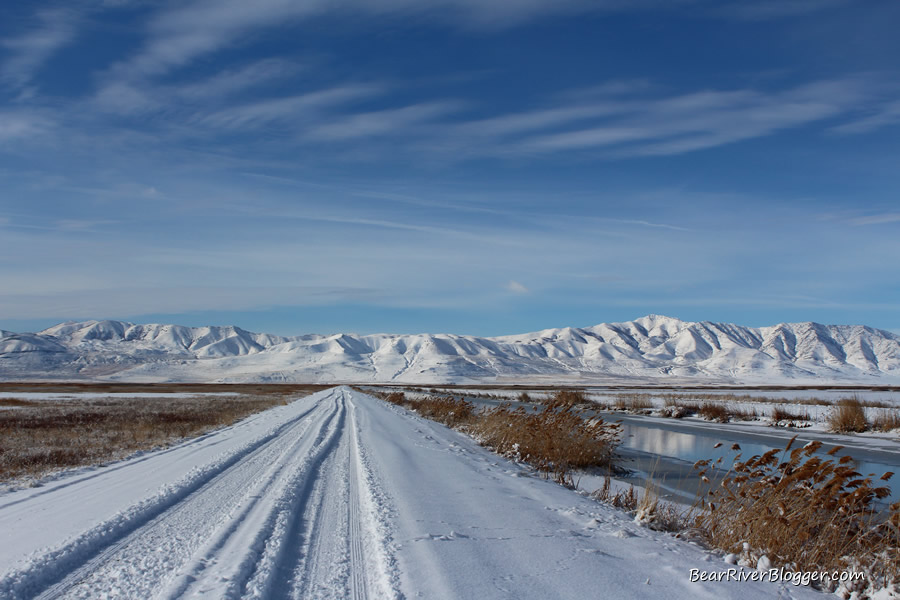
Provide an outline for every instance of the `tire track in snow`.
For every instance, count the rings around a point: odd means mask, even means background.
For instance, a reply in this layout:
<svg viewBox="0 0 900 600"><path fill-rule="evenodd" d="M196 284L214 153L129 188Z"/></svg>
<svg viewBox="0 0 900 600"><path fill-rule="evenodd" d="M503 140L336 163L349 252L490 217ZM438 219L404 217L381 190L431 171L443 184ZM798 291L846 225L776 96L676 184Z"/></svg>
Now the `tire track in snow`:
<svg viewBox="0 0 900 600"><path fill-rule="evenodd" d="M355 596L401 600L405 597L400 591L399 574L393 552L393 547L388 525L391 509L383 486L376 483L375 476L360 437L360 424L357 417L356 408L351 396L350 406L351 434L350 460L352 477L351 482L355 489L352 496L355 501L355 508L351 507L357 527L356 536L350 539L358 542L357 549L351 552L351 568L354 575L364 578L355 586L363 586L359 593L364 589L366 596Z"/></svg>
<svg viewBox="0 0 900 600"><path fill-rule="evenodd" d="M247 473L246 464L269 454L284 444L293 430L304 429L308 426L307 418L323 406L322 400L253 441L215 461L197 469L177 483L167 486L155 496L125 510L109 520L96 526L60 547L45 554L23 569L5 574L0 580L0 598L53 598L60 597L82 581L114 554L138 536L149 525L175 507L236 473ZM211 516L222 514L220 510L212 512ZM333 392L326 397L335 396Z"/></svg>
<svg viewBox="0 0 900 600"><path fill-rule="evenodd" d="M361 438L355 394L338 388L258 439L197 472L201 474L176 484L167 491L130 509L34 562L30 571L7 574L0 582L0 597L19 598L182 598L186 597L237 598L403 598L387 532L388 512L385 491L380 488Z"/></svg>
<svg viewBox="0 0 900 600"><path fill-rule="evenodd" d="M393 573L394 563L385 559L387 543L383 534L385 530L372 491L371 475L361 457L353 394L341 390L340 400L341 409L334 432L311 459L311 466L299 481L291 508L282 513L283 526L276 527L278 533L267 540L267 548L260 560L259 572L248 581L238 596L253 598L307 598L328 599L403 598L389 573Z"/></svg>
<svg viewBox="0 0 900 600"><path fill-rule="evenodd" d="M309 496L301 518L297 519L298 531L291 541L295 543L283 555L285 565L294 565L294 571L284 597L325 599L330 598L339 599L346 598L351 571L348 562L348 545L349 523L347 508L349 501L348 465L345 460L347 443L346 432L346 402L341 402L345 410L341 424L342 434L335 445L333 451L321 464L318 475L311 483ZM300 539L303 543L297 544Z"/></svg>
<svg viewBox="0 0 900 600"><path fill-rule="evenodd" d="M302 452L299 442L315 420L309 419L284 432L277 440L247 457L234 467L104 552L83 568L89 575L82 578L66 577L77 583L66 587L65 597L95 598L101 592L138 598L149 598L176 572L182 570L189 557L203 542L219 530L233 530L245 515L239 513L236 518L233 514L242 504L255 505L257 500L265 494L284 469L285 464ZM328 403L321 402L317 413L322 414ZM54 594L46 597L55 598L61 594Z"/></svg>
<svg viewBox="0 0 900 600"><path fill-rule="evenodd" d="M341 397L337 402L338 412L334 420L338 422L332 427L321 429L316 441L316 450L305 459L304 466L296 472L287 495L281 499L279 509L266 536L257 538L261 547L252 572L245 579L240 587L232 586L225 598L279 598L292 596L297 564L304 558L299 545L311 535L310 526L314 532L317 527L308 525L310 511L316 511L321 503L323 485L333 478L332 470L324 468L326 464L332 466L332 458L342 439L346 417L346 407ZM340 535L339 531L331 531L331 535Z"/></svg>
<svg viewBox="0 0 900 600"><path fill-rule="evenodd" d="M350 598L354 600L366 600L369 596L366 578L367 571L365 561L363 534L361 524L361 518L360 497L361 493L360 484L358 439L356 433L356 425L355 416L351 408L351 438L348 444L348 461L350 474L349 481L349 504L348 508L350 560Z"/></svg>

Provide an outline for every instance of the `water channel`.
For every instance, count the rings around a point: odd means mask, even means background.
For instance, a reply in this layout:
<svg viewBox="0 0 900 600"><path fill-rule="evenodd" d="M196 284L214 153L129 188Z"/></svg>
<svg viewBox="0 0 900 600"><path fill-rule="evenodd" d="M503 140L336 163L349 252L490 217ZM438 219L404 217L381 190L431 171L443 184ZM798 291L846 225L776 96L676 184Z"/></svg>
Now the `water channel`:
<svg viewBox="0 0 900 600"><path fill-rule="evenodd" d="M818 454L822 455L837 445L845 447L836 456L848 455L854 458L853 465L861 475L874 474L876 479L887 472L898 472L897 478L885 484L893 490L891 496L883 501L884 506L900 500L900 438L872 438L833 434L805 429L768 428L745 424L721 424L689 419L671 419L614 412L593 412L608 422L619 422L622 428L621 444L618 449L619 464L631 473L613 478L643 487L649 475L661 489L662 495L673 501L691 505L696 497L699 481L693 465L697 460L723 458L722 465L726 468L732 464L736 451L731 449L734 444L739 444L742 460L774 449L783 449L792 436L797 435L793 449L818 439L823 444ZM502 401L475 397L465 397L469 401L481 406L498 406ZM527 403L509 402L514 408L520 406L528 410L537 410L541 406Z"/></svg>

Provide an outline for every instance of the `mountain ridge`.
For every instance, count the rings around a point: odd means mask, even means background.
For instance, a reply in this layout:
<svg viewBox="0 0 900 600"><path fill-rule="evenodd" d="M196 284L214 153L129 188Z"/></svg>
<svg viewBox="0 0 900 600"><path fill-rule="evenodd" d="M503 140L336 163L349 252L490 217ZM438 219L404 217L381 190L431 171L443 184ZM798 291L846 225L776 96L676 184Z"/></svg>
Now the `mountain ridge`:
<svg viewBox="0 0 900 600"><path fill-rule="evenodd" d="M856 382L873 384L900 380L900 335L862 325L825 325L813 322L784 323L758 328L708 321L693 322L652 314L630 321L579 327L552 328L521 334L487 337L446 334L348 334L285 336L251 332L235 326L190 327L170 324L139 324L108 319L61 323L35 333L0 332L0 379L95 379L125 381L253 381L459 383L530 381L675 380L726 383L794 382Z"/></svg>

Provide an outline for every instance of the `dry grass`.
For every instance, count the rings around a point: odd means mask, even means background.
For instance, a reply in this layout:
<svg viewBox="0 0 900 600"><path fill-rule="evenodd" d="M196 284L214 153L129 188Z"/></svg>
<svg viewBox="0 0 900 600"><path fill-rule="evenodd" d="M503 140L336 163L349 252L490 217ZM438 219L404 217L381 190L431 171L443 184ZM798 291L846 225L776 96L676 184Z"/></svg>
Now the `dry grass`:
<svg viewBox="0 0 900 600"><path fill-rule="evenodd" d="M200 396L168 398L110 398L25 401L13 409L0 411L0 482L21 478L37 478L57 470L106 462L123 458L137 451L156 448L233 423L253 413L281 404L302 393L298 391L288 394L279 389L273 393L226 396ZM322 388L316 386L306 388L306 394Z"/></svg>
<svg viewBox="0 0 900 600"><path fill-rule="evenodd" d="M415 409L421 416L444 424L450 427L454 428L471 423L475 417L475 406L471 403L448 396L441 397L431 397L415 402Z"/></svg>
<svg viewBox="0 0 900 600"><path fill-rule="evenodd" d="M699 406L698 415L707 420L725 423L730 421L731 413L727 407L722 404L707 402Z"/></svg>
<svg viewBox="0 0 900 600"><path fill-rule="evenodd" d="M573 485L571 474L573 469L611 466L614 448L618 441L620 427L616 424L609 424L598 418L584 419L572 406L546 410L536 413L502 406L483 413L467 428L480 443L490 447L500 454L529 463L558 482L567 485Z"/></svg>
<svg viewBox="0 0 900 600"><path fill-rule="evenodd" d="M876 431L887 432L900 429L900 410L892 410L884 409L874 416L872 420L872 429Z"/></svg>
<svg viewBox="0 0 900 600"><path fill-rule="evenodd" d="M807 411L792 411L784 407L776 406L772 411L770 416L772 424L778 426L786 426L793 427L800 423L807 423L812 419Z"/></svg>
<svg viewBox="0 0 900 600"><path fill-rule="evenodd" d="M827 418L829 428L832 432L843 433L852 433L863 432L867 430L869 426L863 406L857 398L846 398L840 400L834 408L832 409Z"/></svg>
<svg viewBox="0 0 900 600"><path fill-rule="evenodd" d="M752 420L758 418L759 414L755 409L734 407L726 403L709 401L702 404L683 402L677 398L669 397L665 399L665 405L659 412L659 416L673 418L682 418L689 416L697 415L707 420L722 422L728 422L732 420Z"/></svg>
<svg viewBox="0 0 900 600"><path fill-rule="evenodd" d="M611 493L611 478L606 476L602 487L591 494L594 499L633 514L636 521L651 529L661 531L676 532L684 530L688 524L686 512L673 503L665 502L660 499L657 485L652 477L648 478L646 485L642 493L638 493L633 485L629 486L627 490L619 490L615 493Z"/></svg>
<svg viewBox="0 0 900 600"><path fill-rule="evenodd" d="M18 398L0 398L0 407L11 408L16 408L37 406L40 404L35 401L22 399Z"/></svg>
<svg viewBox="0 0 900 600"><path fill-rule="evenodd" d="M640 498L632 485L625 491L619 490L615 493L611 493L611 478L606 476L602 487L591 494L593 498L617 508L631 512L636 511L640 502Z"/></svg>
<svg viewBox="0 0 900 600"><path fill-rule="evenodd" d="M867 572L872 590L900 581L900 503L892 505L886 521L876 516L875 501L889 496L890 490L882 484L893 475L889 472L877 480L874 475L863 476L854 470L851 457L832 458L841 448L836 446L823 457L813 455L822 445L817 441L792 450L793 438L785 449L771 451L744 461L737 455L727 476L702 499L694 522L710 544L729 552L739 553L748 547L753 561L765 555L776 565L782 565L793 571L835 571L854 570ZM704 480L710 461L699 461L695 466Z"/></svg>
<svg viewBox="0 0 900 600"><path fill-rule="evenodd" d="M577 389L565 389L557 391L543 402L547 410L553 410L563 408L574 408L589 402L585 395L583 390Z"/></svg>
<svg viewBox="0 0 900 600"><path fill-rule="evenodd" d="M894 406L889 403L883 401L875 400L861 399L857 397L853 397L849 399L856 401L863 407L878 408L890 408Z"/></svg>
<svg viewBox="0 0 900 600"><path fill-rule="evenodd" d="M573 390L564 390L553 395L540 411L530 411L523 408L513 409L507 404L493 409L476 411L473 404L450 396L432 397L419 400L410 400L402 393L379 394L382 399L415 411L422 416L462 430L470 434L480 443L507 457L530 464L543 473L562 484L573 485L572 469L592 467L610 467L614 448L618 441L620 427L616 424L609 424L598 418L585 419L575 407L584 402L583 393Z"/></svg>
<svg viewBox="0 0 900 600"><path fill-rule="evenodd" d="M680 419L691 415L696 414L696 410L690 410L688 407L675 405L668 405L660 409L659 416L663 417Z"/></svg>
<svg viewBox="0 0 900 600"><path fill-rule="evenodd" d="M683 402L680 398L670 396L665 398L665 405L660 412L661 417L682 418L698 414L700 408L700 404L688 402Z"/></svg>
<svg viewBox="0 0 900 600"><path fill-rule="evenodd" d="M631 393L627 394L621 393L616 396L616 399L613 408L620 410L631 412L643 412L652 410L654 406L652 402L652 395L641 393Z"/></svg>
<svg viewBox="0 0 900 600"><path fill-rule="evenodd" d="M424 417L441 423L453 428L457 428L471 423L476 418L475 404L449 396L432 396L418 400L411 400L401 392L393 392L388 394L380 394L381 398L391 403L413 410Z"/></svg>

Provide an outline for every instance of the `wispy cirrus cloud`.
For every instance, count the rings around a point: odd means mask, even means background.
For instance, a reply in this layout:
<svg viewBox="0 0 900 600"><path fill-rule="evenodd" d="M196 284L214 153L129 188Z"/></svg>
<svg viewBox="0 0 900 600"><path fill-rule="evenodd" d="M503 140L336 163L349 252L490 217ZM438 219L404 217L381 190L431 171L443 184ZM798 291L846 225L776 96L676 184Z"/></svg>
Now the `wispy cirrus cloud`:
<svg viewBox="0 0 900 600"><path fill-rule="evenodd" d="M723 6L718 6L713 9L713 13L725 17L756 21L787 17L801 16L830 9L842 5L850 4L848 0L756 0L752 2L739 1L727 3Z"/></svg>
<svg viewBox="0 0 900 600"><path fill-rule="evenodd" d="M856 78L809 83L778 92L763 92L750 89L736 90L707 90L664 97L627 97L601 100L595 104L575 103L566 106L502 116L456 125L448 136L455 139L454 150L467 148L471 153L504 156L531 155L589 150L605 152L609 156L643 156L680 154L770 135L783 130L844 116L860 105L871 101L867 83Z"/></svg>
<svg viewBox="0 0 900 600"><path fill-rule="evenodd" d="M71 41L75 36L79 17L76 11L59 8L40 10L35 17L36 23L21 35L5 40L0 43L11 55L0 67L0 81L13 88L21 90L31 83L36 71L55 53Z"/></svg>
<svg viewBox="0 0 900 600"><path fill-rule="evenodd" d="M197 58L241 42L260 29L283 26L325 15L342 14L392 18L413 16L452 23L466 27L497 29L518 25L546 15L569 15L588 12L616 12L689 5L697 0L558 0L551 2L536 0L435 0L427 3L415 0L306 0L299 2L288 0L261 0L251 3L240 0L196 0L178 4L157 14L149 23L146 43L136 55L118 65L115 70L118 77L127 78L157 76L189 64Z"/></svg>
<svg viewBox="0 0 900 600"><path fill-rule="evenodd" d="M900 222L900 212L894 212L892 213L885 213L854 218L849 221L852 224L857 226L876 225Z"/></svg>
<svg viewBox="0 0 900 600"><path fill-rule="evenodd" d="M355 114L312 128L306 136L313 140L328 140L332 141L345 140L395 133L408 133L410 128L455 111L462 107L462 103L450 101L437 101L377 111Z"/></svg>
<svg viewBox="0 0 900 600"><path fill-rule="evenodd" d="M299 64L283 59L268 58L235 66L201 79L179 84L158 84L145 81L131 81L123 79L108 80L97 90L90 102L93 108L122 115L139 115L163 110L170 114L184 113L188 109L196 110L196 104L217 106L234 102L236 96L249 91L257 93L268 84L281 82L296 75L302 68Z"/></svg>
<svg viewBox="0 0 900 600"><path fill-rule="evenodd" d="M357 84L332 87L292 96L267 99L229 107L200 117L195 120L199 124L218 129L231 130L264 127L272 123L288 119L294 120L313 111L324 109L331 109L339 105L381 94L384 90L381 86L374 84Z"/></svg>
<svg viewBox="0 0 900 600"><path fill-rule="evenodd" d="M0 110L0 143L33 137L41 133L49 127L49 122L47 118L31 110L14 110L4 111Z"/></svg>
<svg viewBox="0 0 900 600"><path fill-rule="evenodd" d="M885 103L881 105L873 107L868 116L834 127L833 131L846 134L858 134L867 133L884 127L900 125L900 100Z"/></svg>

